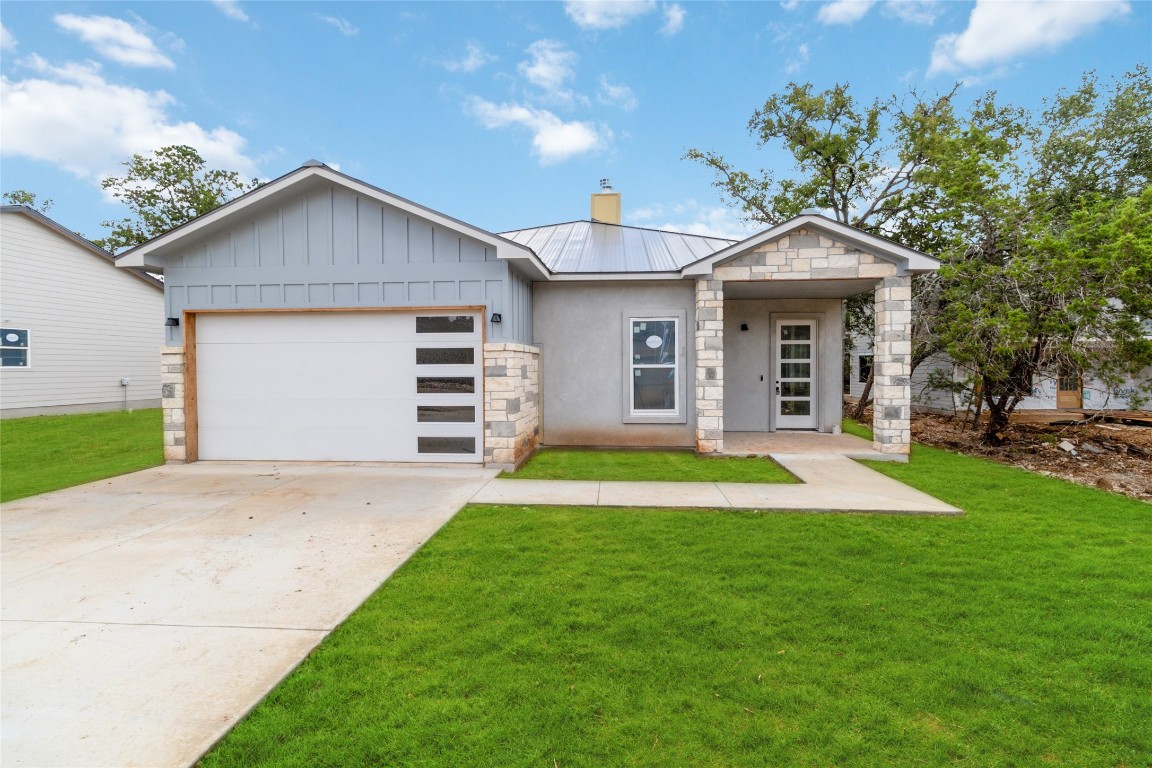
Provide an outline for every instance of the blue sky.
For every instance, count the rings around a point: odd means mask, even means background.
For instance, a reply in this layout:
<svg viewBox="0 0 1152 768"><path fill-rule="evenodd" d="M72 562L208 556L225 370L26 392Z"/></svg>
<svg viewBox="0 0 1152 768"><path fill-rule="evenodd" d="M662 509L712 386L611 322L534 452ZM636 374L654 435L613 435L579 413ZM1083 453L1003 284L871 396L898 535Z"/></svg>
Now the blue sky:
<svg viewBox="0 0 1152 768"><path fill-rule="evenodd" d="M269 180L314 157L377 186L494 232L588 217L588 196L606 176L623 195L624 224L733 236L751 231L712 187L708 169L680 159L688 147L716 150L745 169L787 168L787 157L776 147L757 150L745 127L753 111L792 80L823 88L845 81L863 101L909 92L942 92L961 80L963 104L990 88L1012 103L1033 109L1060 87L1073 87L1088 68L1109 79L1149 60L1152 49L1152 3L1139 0L945 2L844 0L839 2L424 2L3 2L0 57L0 184L4 191L23 188L55 201L52 218L93 238L104 233L99 222L127 214L98 184L132 154L175 143L192 144L214 165Z"/></svg>

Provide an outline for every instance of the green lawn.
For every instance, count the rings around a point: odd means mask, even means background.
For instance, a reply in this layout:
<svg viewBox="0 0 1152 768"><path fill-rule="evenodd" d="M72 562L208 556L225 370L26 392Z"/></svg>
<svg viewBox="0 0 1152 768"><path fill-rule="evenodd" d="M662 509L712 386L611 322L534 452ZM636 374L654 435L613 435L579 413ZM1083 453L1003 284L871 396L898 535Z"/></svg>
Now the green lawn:
<svg viewBox="0 0 1152 768"><path fill-rule="evenodd" d="M129 413L121 412L20 418L0 420L0 501L8 501L163 464L161 409L147 409Z"/></svg>
<svg viewBox="0 0 1152 768"><path fill-rule="evenodd" d="M627 481L670 481L758 483L796 483L797 479L769 458L727 457L701 457L689 450L678 451L660 450L599 450L550 448L540 450L517 471L503 477L523 479Z"/></svg>
<svg viewBox="0 0 1152 768"><path fill-rule="evenodd" d="M963 518L473 506L463 510L206 757L203 766L670 766L964 766L975 768L1022 766L1147 766L1152 757L1152 506L973 458L918 446L909 465L878 463L874 467L967 510Z"/></svg>

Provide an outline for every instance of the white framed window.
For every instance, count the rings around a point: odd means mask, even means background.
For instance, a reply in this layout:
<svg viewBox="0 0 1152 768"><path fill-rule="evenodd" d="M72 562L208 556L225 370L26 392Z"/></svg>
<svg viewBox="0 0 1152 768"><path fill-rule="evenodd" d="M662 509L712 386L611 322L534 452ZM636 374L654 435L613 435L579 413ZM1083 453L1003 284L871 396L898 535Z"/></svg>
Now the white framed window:
<svg viewBox="0 0 1152 768"><path fill-rule="evenodd" d="M30 367L30 333L29 329L9 328L0 328L0 367L26 368Z"/></svg>
<svg viewBox="0 0 1152 768"><path fill-rule="evenodd" d="M683 423L685 410L684 398L685 388L685 315L683 311L631 313L625 314L624 333L625 363L624 401L625 423Z"/></svg>

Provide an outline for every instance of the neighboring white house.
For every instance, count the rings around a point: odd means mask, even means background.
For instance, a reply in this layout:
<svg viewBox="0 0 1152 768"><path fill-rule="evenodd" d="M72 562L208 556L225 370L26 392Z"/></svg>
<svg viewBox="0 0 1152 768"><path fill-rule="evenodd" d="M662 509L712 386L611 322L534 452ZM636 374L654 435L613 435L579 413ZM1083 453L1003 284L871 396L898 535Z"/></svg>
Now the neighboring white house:
<svg viewBox="0 0 1152 768"><path fill-rule="evenodd" d="M1035 378L1031 395L1019 403L1017 410L1130 410L1136 403L1134 397L1143 402L1141 383L1152 379L1152 370L1145 370L1138 379L1130 378L1118 387L1111 389L1105 384L1078 371L1050 371ZM952 413L967 409L971 396L969 374L946 355L938 354L927 359L916 368L911 377L911 395L914 410L936 413ZM872 343L866 339L858 341L850 353L850 377L847 395L858 399L862 394L872 361ZM953 382L954 390L939 385L944 382Z"/></svg>
<svg viewBox="0 0 1152 768"><path fill-rule="evenodd" d="M113 256L30 207L13 205L0 208L0 418L50 414L114 410L122 408L160 407L160 349L164 342L164 298L162 282L142 272L115 268Z"/></svg>

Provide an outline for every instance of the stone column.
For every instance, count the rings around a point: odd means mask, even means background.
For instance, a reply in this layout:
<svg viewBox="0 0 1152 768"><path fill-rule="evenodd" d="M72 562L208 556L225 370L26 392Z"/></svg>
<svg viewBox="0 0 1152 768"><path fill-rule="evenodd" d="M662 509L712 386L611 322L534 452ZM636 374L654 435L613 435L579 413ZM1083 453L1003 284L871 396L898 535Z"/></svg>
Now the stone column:
<svg viewBox="0 0 1152 768"><path fill-rule="evenodd" d="M539 443L540 429L540 350L536 347L510 342L489 342L484 345L484 464L497 465L511 469L517 467L535 451Z"/></svg>
<svg viewBox="0 0 1152 768"><path fill-rule="evenodd" d="M182 463L186 462L185 387L185 360L183 347L161 347L161 373L164 456L166 463Z"/></svg>
<svg viewBox="0 0 1152 768"><path fill-rule="evenodd" d="M911 315L912 293L910 275L882 278L875 290L875 317L873 407L874 449L886 454L907 455L910 449L911 369Z"/></svg>
<svg viewBox="0 0 1152 768"><path fill-rule="evenodd" d="M723 346L723 281L701 278L695 282L695 387L696 451L703 454L723 452L724 355Z"/></svg>

